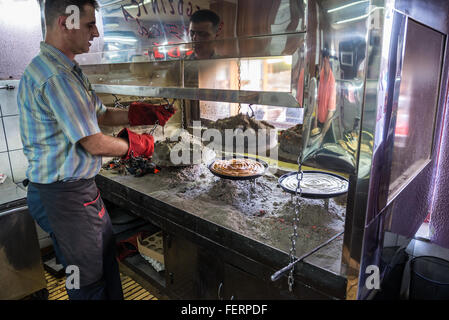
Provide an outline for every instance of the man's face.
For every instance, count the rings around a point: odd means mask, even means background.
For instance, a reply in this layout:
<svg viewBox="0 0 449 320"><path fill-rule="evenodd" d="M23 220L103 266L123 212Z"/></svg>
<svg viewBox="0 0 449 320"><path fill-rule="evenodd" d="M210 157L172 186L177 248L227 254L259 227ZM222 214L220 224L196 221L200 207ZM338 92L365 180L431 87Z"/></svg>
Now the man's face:
<svg viewBox="0 0 449 320"><path fill-rule="evenodd" d="M205 22L199 22L197 23L191 22L189 26L189 32L191 40L195 42L198 41L202 41L193 44L194 53L197 59L205 59L209 58L213 54L215 49L214 46L214 42L202 42L205 41L215 40L217 36L217 32L214 29L212 22L207 21Z"/></svg>
<svg viewBox="0 0 449 320"><path fill-rule="evenodd" d="M91 45L90 41L91 42L94 38L99 36L98 30L96 26L95 10L93 6L86 4L83 8L80 19L80 28L68 30L68 39L70 43L70 46L72 53L77 54L87 53Z"/></svg>

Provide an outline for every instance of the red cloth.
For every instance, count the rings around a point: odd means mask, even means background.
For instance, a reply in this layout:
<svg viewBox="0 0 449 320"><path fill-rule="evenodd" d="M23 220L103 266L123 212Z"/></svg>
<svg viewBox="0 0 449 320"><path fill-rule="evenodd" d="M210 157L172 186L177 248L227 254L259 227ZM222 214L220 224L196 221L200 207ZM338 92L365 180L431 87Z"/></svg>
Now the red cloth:
<svg viewBox="0 0 449 320"><path fill-rule="evenodd" d="M325 123L327 117L328 111L332 111L336 110L336 90L335 79L331 70L330 71L326 80L324 73L324 68L321 69L320 75L320 79L318 93L318 121L321 123Z"/></svg>
<svg viewBox="0 0 449 320"><path fill-rule="evenodd" d="M137 157L142 157L149 158L153 155L154 151L154 139L152 135L146 134L138 134L132 131L127 128L124 128L119 132L118 137L127 139L129 143L129 148L127 154L121 158L127 160L132 156Z"/></svg>
<svg viewBox="0 0 449 320"><path fill-rule="evenodd" d="M133 255L138 252L137 237L137 233L129 238L118 243L117 244L117 257L119 261L121 261L127 257Z"/></svg>
<svg viewBox="0 0 449 320"><path fill-rule="evenodd" d="M133 255L139 252L138 249L137 239L139 236L142 240L143 239L153 234L155 232L151 232L144 230L135 234L129 238L125 240L123 240L117 243L116 248L117 246L117 258L120 262L121 261L128 257Z"/></svg>
<svg viewBox="0 0 449 320"><path fill-rule="evenodd" d="M158 121L158 125L164 126L168 120L172 117L175 112L173 105L167 106L154 105L140 102L132 102L129 108L128 115L128 119L131 126L146 125L154 125Z"/></svg>

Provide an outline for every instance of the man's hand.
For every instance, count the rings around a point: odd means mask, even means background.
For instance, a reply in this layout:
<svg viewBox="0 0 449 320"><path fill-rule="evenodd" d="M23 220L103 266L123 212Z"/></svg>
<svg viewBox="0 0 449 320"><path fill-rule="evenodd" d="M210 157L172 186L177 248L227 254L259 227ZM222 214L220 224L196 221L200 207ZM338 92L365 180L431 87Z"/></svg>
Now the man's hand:
<svg viewBox="0 0 449 320"><path fill-rule="evenodd" d="M124 128L119 132L118 137L127 140L129 144L129 148L126 154L121 158L127 161L131 156L136 157L142 157L149 158L153 155L154 149L154 137L146 133L142 134L138 134L132 131L127 128Z"/></svg>
<svg viewBox="0 0 449 320"><path fill-rule="evenodd" d="M168 120L172 117L175 112L173 105L168 105L162 106L158 105L154 105L146 103L134 102L130 104L128 115L129 123L131 126L146 125L153 125L157 123L162 126L164 126Z"/></svg>

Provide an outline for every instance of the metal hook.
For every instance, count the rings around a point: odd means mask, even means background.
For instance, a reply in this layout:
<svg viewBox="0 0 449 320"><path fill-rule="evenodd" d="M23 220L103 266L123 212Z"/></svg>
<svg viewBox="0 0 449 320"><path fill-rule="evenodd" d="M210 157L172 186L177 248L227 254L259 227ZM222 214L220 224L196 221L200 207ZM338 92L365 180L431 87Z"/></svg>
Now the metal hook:
<svg viewBox="0 0 449 320"><path fill-rule="evenodd" d="M172 100L174 101L170 103L171 102L167 99L169 98L163 98L166 103L167 104L163 107L167 110L174 105L174 104L176 100L177 99ZM162 103L161 104L162 106Z"/></svg>
<svg viewBox="0 0 449 320"><path fill-rule="evenodd" d="M250 118L254 118L255 117L255 113L251 106L253 105L251 104L248 105L248 106L252 113L251 117L248 112L247 114Z"/></svg>
<svg viewBox="0 0 449 320"><path fill-rule="evenodd" d="M124 108L126 107L119 102L121 100L114 94L112 94L114 97L115 98L114 105L117 108Z"/></svg>
<svg viewBox="0 0 449 320"><path fill-rule="evenodd" d="M0 86L0 89L13 90L15 87L12 85L8 85L8 84L4 86Z"/></svg>
<svg viewBox="0 0 449 320"><path fill-rule="evenodd" d="M156 130L157 127L159 123L159 119L158 121L157 119L153 127L148 134L153 135L155 130Z"/></svg>

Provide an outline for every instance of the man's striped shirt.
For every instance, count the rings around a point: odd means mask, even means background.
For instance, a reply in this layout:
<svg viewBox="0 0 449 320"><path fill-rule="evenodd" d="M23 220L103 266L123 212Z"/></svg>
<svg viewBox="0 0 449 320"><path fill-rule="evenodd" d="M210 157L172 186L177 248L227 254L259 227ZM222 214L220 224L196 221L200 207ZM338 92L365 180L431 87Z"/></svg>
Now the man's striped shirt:
<svg viewBox="0 0 449 320"><path fill-rule="evenodd" d="M26 68L19 84L17 100L19 108L21 137L24 148L24 153L28 160L27 178L32 182L46 184L58 181L69 181L92 178L98 173L101 167L101 157L91 155L80 145L79 140L85 137L101 132L98 125L97 116L105 112L106 108L92 89L90 83L79 67L77 63L71 60L59 50L43 41L40 46L41 51Z"/></svg>

